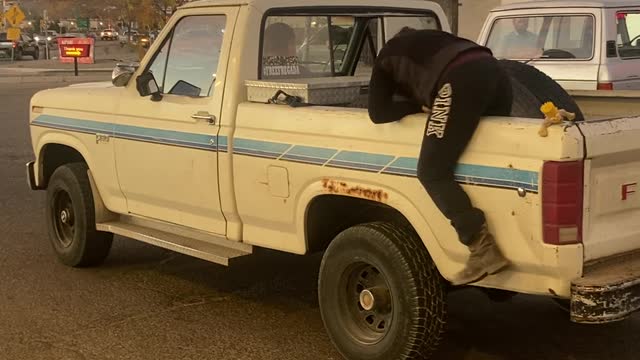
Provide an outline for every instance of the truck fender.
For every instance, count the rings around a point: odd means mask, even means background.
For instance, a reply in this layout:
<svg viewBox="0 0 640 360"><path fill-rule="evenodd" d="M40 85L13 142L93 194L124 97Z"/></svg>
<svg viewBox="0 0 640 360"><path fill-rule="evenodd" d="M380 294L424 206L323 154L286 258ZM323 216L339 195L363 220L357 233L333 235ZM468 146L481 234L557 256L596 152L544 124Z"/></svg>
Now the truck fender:
<svg viewBox="0 0 640 360"><path fill-rule="evenodd" d="M305 242L302 246L308 250L305 236L306 214L309 206L315 197L331 194L366 199L384 204L398 211L411 225L420 237L436 265L443 276L453 275L452 258L443 248L437 240L429 224L409 198L393 188L382 185L363 182L360 180L331 177L314 180L308 184L300 194L296 206L295 227L300 239Z"/></svg>

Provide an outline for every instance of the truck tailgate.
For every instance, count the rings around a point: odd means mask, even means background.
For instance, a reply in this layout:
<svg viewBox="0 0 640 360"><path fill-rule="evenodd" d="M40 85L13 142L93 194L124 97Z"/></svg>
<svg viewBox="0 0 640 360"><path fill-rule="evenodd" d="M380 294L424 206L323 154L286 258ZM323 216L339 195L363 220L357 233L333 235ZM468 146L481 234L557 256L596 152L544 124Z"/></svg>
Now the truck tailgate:
<svg viewBox="0 0 640 360"><path fill-rule="evenodd" d="M583 226L583 240L585 261L594 260L640 248L640 117L580 122L578 126L585 140L585 174Z"/></svg>

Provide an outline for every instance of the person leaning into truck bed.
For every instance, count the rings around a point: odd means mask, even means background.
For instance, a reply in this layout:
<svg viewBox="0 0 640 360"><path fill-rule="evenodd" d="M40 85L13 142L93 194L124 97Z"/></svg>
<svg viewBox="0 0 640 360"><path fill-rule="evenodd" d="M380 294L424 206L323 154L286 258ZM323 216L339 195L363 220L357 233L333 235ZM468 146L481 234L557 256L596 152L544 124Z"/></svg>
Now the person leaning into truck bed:
<svg viewBox="0 0 640 360"><path fill-rule="evenodd" d="M418 163L417 174L420 181L440 211L450 220L462 243L470 248L470 256L465 268L451 280L454 285L468 284L500 271L507 266L508 262L499 249L487 226L483 211L474 207L462 187L456 182L454 172L459 158L474 134L482 115L509 116L511 109L512 93L508 76L501 68L489 49L472 42L441 31L429 30L416 30L405 27L383 47L375 61L369 88L368 112L371 119L376 124L397 121L407 115L425 111L429 112ZM403 96L406 100L394 100L394 93Z"/></svg>

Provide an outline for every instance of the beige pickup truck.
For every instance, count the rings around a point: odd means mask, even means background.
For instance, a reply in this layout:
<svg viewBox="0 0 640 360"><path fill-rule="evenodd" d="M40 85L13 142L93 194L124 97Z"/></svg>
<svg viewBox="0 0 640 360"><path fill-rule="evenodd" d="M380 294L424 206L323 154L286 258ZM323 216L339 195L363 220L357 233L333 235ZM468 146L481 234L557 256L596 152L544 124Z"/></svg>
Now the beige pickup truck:
<svg viewBox="0 0 640 360"><path fill-rule="evenodd" d="M75 267L98 265L109 255L113 233L225 265L259 247L299 254L324 251L318 287L321 315L331 339L344 358L385 360L428 357L441 339L446 319L447 280L464 266L469 253L416 179L417 156L426 116L412 115L395 124L373 125L363 107L372 61L380 47L403 26L450 31L444 13L436 3L422 0L368 1L330 0L219 0L192 2L178 9L138 66L118 66L112 82L76 85L37 93L32 99L29 120L35 160L26 165L30 187L46 191L47 227L54 251L63 263ZM601 99L584 94L579 101L601 113L586 120L552 127L547 137L537 136L541 118L486 117L455 172L476 205L484 210L501 249L513 264L508 270L473 285L480 288L549 296L570 301L571 320L583 323L602 323L620 320L640 308L640 141L640 119L602 111ZM275 24L293 34L295 49L285 63L269 57L275 40L265 38L265 30ZM625 104L624 96L608 99Z"/></svg>

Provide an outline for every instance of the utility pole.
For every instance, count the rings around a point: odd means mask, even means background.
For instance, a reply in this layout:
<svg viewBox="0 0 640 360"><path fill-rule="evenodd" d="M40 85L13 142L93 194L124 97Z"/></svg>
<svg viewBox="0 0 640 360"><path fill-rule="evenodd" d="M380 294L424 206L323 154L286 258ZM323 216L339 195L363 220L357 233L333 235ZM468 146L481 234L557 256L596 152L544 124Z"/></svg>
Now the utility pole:
<svg viewBox="0 0 640 360"><path fill-rule="evenodd" d="M49 39L48 26L48 17L47 10L43 10L43 14L44 30L41 29L41 33L42 33L45 39L45 59L48 60L50 59L50 55L49 42L48 37Z"/></svg>

